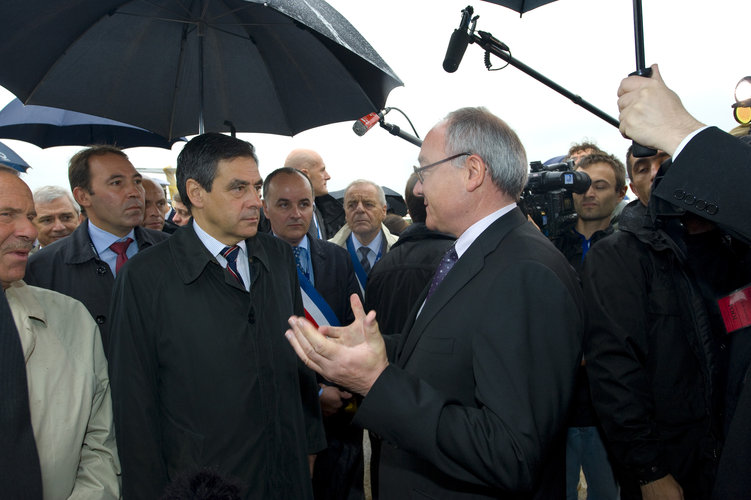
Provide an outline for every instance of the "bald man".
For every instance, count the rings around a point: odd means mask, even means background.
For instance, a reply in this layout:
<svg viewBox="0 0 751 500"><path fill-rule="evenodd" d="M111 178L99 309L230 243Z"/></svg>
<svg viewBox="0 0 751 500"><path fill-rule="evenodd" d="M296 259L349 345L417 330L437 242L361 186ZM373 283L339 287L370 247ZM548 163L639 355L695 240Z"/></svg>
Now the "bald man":
<svg viewBox="0 0 751 500"><path fill-rule="evenodd" d="M345 224L345 215L341 202L328 193L327 182L331 178L327 171L326 166L321 156L315 151L308 149L296 149L291 151L285 161L284 166L293 168L302 172L310 179L313 187L314 197L314 216L308 232L309 237L320 239L329 239Z"/></svg>

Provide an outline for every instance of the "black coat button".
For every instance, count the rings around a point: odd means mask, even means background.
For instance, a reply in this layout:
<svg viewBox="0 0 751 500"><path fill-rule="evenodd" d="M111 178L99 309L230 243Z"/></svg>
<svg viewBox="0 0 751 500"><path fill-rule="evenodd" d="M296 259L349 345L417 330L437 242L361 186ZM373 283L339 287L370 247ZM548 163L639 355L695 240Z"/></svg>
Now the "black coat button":
<svg viewBox="0 0 751 500"><path fill-rule="evenodd" d="M98 315L95 319L96 323L99 325L103 325L106 321L106 317L103 315Z"/></svg>
<svg viewBox="0 0 751 500"><path fill-rule="evenodd" d="M695 205L697 209L702 210L704 210L706 207L707 203L703 200L697 200L696 205Z"/></svg>
<svg viewBox="0 0 751 500"><path fill-rule="evenodd" d="M692 205L696 202L696 198L693 194L687 193L685 196L684 200L683 198L684 203L688 205Z"/></svg>
<svg viewBox="0 0 751 500"><path fill-rule="evenodd" d="M675 199L682 200L685 196L685 192L682 190L678 189L674 191L673 195Z"/></svg>
<svg viewBox="0 0 751 500"><path fill-rule="evenodd" d="M717 205L710 203L706 206L705 210L708 214L713 215L717 213L719 209Z"/></svg>

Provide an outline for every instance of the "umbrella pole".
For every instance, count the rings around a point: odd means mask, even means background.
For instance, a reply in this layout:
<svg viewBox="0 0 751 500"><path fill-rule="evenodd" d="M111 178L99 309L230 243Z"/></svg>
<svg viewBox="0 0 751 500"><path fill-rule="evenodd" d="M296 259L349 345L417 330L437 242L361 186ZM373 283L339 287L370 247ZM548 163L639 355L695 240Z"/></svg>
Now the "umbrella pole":
<svg viewBox="0 0 751 500"><path fill-rule="evenodd" d="M505 44L497 40L489 32L478 31L477 34L473 34L470 41L479 45L486 51L491 53L502 59L560 94L566 97L576 104L582 107L617 128L620 126L619 121L583 99L579 96L574 94L510 55L507 46L504 52Z"/></svg>
<svg viewBox="0 0 751 500"><path fill-rule="evenodd" d="M636 70L628 76L636 75L648 78L652 77L652 69L646 67L645 59L643 25L642 4L641 0L633 0L634 33L635 43ZM650 157L657 154L657 150L641 145L632 140L632 155L637 158Z"/></svg>
<svg viewBox="0 0 751 500"><path fill-rule="evenodd" d="M634 31L635 39L636 71L641 76L651 76L651 70L649 71L650 75L643 75L643 72L646 68L645 60L644 43L643 25L642 4L641 0L633 0Z"/></svg>
<svg viewBox="0 0 751 500"><path fill-rule="evenodd" d="M205 24L206 23L198 22L199 64L199 125L198 123L199 134L204 134L204 117L203 115L204 107L204 46Z"/></svg>

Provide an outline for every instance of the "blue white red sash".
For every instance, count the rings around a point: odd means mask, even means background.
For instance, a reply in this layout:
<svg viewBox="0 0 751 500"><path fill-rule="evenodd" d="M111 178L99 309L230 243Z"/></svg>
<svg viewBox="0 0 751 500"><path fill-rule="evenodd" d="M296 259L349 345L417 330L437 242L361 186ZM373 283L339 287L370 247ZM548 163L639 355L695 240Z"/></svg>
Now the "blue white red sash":
<svg viewBox="0 0 751 500"><path fill-rule="evenodd" d="M331 308L309 280L298 267L297 271L306 318L317 327L323 325L340 326L340 322Z"/></svg>

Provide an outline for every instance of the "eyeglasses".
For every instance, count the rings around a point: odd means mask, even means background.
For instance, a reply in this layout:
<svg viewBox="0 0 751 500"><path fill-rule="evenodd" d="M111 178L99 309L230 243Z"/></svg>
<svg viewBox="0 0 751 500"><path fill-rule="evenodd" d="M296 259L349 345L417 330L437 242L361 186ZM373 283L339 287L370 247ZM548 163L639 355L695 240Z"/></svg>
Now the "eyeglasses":
<svg viewBox="0 0 751 500"><path fill-rule="evenodd" d="M468 152L463 152L465 153L460 153L441 160L437 162L421 167L413 167L414 172L417 176L418 180L422 183L424 182L423 172L428 169L438 165L455 159L464 156L470 156L473 154Z"/></svg>

